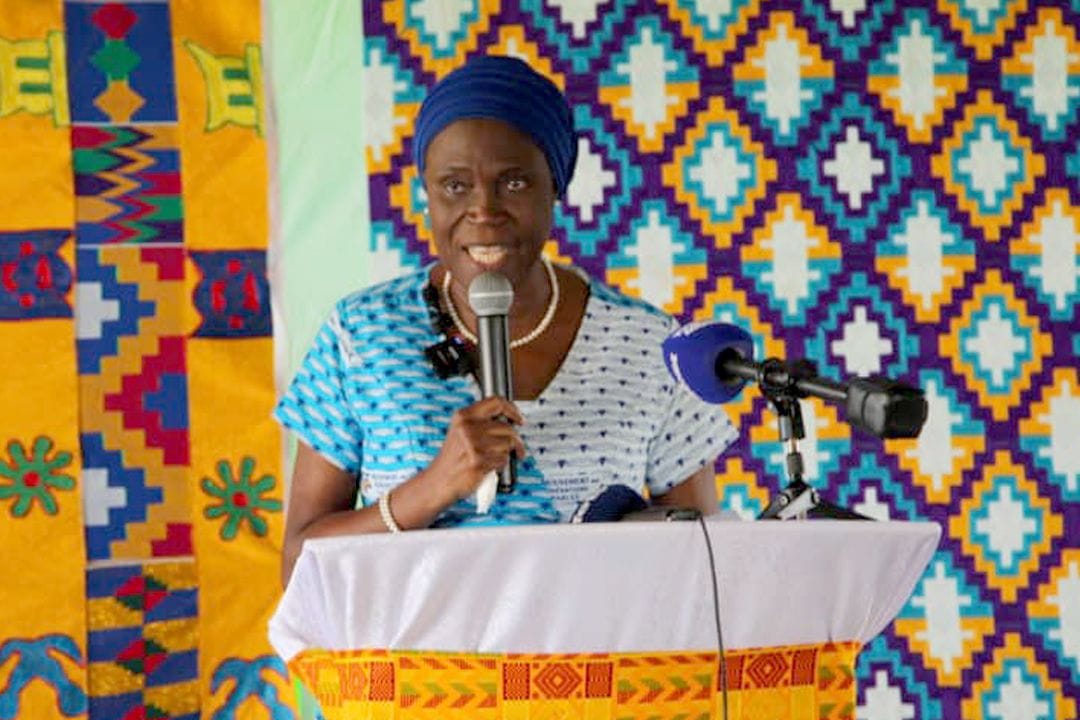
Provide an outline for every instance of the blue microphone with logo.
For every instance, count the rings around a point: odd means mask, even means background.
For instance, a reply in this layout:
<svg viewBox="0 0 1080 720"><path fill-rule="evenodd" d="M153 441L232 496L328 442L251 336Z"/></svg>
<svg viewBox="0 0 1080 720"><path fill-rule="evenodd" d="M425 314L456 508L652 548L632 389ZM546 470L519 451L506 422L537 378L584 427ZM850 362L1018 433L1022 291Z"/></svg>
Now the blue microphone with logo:
<svg viewBox="0 0 1080 720"><path fill-rule="evenodd" d="M698 322L680 327L664 340L662 347L665 362L671 375L706 402L720 404L730 401L741 391L748 378L737 372L737 365L751 365L742 361L753 357L753 340L749 333L736 325Z"/></svg>

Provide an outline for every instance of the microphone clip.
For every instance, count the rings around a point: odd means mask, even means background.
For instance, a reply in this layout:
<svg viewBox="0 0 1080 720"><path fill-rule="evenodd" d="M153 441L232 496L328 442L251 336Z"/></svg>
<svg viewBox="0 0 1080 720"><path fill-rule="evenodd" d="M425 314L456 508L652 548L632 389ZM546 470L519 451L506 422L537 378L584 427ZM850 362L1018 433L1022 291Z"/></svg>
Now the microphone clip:
<svg viewBox="0 0 1080 720"><path fill-rule="evenodd" d="M800 359L790 362L786 362L777 358L767 358L758 367L755 381L759 386L762 392L768 399L773 400L777 398L805 398L809 395L800 387L800 381L816 378L817 373L815 365L807 359Z"/></svg>
<svg viewBox="0 0 1080 720"><path fill-rule="evenodd" d="M447 379L451 377L468 375L473 372L475 365L466 343L455 335L425 348L424 352L439 379Z"/></svg>
<svg viewBox="0 0 1080 720"><path fill-rule="evenodd" d="M442 340L425 348L424 353L436 374L441 379L472 374L475 370L475 362L470 344L452 333L453 323L448 314L442 310L439 304L438 291L430 283L424 288L423 295L433 329L442 336Z"/></svg>

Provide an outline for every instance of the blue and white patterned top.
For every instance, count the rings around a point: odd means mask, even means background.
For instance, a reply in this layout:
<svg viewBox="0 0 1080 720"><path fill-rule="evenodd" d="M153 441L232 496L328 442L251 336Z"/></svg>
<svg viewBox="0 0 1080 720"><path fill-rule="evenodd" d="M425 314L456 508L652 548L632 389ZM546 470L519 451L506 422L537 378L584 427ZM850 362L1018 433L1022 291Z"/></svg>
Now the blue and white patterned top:
<svg viewBox="0 0 1080 720"><path fill-rule="evenodd" d="M529 455L519 462L518 481L512 494L498 494L487 515L477 514L472 499L460 501L439 516L433 526L553 522L569 520L577 508L612 484L623 484L640 493L662 494L710 462L736 439L737 433L720 407L705 404L668 376L661 354L661 342L678 324L656 308L590 280L590 293L582 323L569 352L554 378L535 401L515 401L527 422L519 430ZM423 351L442 338L432 326L423 293L429 275L426 269L354 293L339 301L317 335L298 372L274 412L277 419L336 466L356 475L360 481L359 502L366 506L431 463L439 451L453 412L480 399L481 391L473 377L438 378Z"/></svg>

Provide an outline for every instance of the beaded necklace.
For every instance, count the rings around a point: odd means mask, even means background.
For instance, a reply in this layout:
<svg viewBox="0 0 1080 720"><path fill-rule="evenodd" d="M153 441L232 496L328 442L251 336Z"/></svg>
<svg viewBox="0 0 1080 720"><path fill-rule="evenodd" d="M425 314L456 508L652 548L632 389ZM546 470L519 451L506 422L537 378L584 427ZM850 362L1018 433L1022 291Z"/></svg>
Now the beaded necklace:
<svg viewBox="0 0 1080 720"><path fill-rule="evenodd" d="M551 296L545 314L534 329L522 337L512 340L509 345L510 349L520 347L534 340L546 330L554 317L558 305L560 292L558 280L553 265L547 257L542 255L541 259L546 270L551 288ZM475 334L468 330L461 319L454 304L450 292L451 274L448 269L444 275L441 290L447 309L456 329L463 337L474 345L478 344L478 340Z"/></svg>

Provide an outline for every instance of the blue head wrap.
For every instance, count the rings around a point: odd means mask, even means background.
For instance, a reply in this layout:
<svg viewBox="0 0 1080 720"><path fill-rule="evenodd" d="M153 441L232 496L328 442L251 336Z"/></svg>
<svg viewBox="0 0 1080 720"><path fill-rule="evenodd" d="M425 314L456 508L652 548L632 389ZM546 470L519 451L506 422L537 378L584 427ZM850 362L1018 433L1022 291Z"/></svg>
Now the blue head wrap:
<svg viewBox="0 0 1080 720"><path fill-rule="evenodd" d="M563 196L572 176L577 157L577 141L574 133L571 109L562 93L552 82L519 59L501 56L478 56L456 69L434 86L423 102L416 120L413 147L414 160L421 174L424 170L426 152L431 142L440 131L457 120L472 118L496 119L508 123L531 138L544 153L554 179L557 195Z"/></svg>

